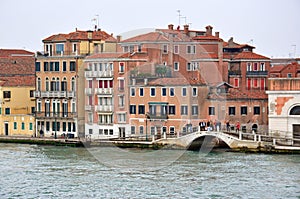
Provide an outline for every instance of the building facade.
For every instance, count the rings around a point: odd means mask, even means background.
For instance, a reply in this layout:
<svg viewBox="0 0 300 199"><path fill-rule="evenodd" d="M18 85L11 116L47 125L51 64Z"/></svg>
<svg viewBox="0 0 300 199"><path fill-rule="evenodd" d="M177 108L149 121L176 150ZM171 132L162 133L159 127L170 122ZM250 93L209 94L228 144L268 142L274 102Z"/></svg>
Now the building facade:
<svg viewBox="0 0 300 199"><path fill-rule="evenodd" d="M81 31L76 29L76 31L66 34L59 34L53 35L43 40L44 46L44 52L37 53L36 62L36 90L35 94L36 100L36 127L37 134L56 137L62 136L77 137L84 137L85 132L84 127L85 113L83 108L84 106L84 74L83 59L88 55L95 53L109 51L115 48L115 39L110 35L100 29L92 31Z"/></svg>
<svg viewBox="0 0 300 199"><path fill-rule="evenodd" d="M34 63L35 65L34 53L25 50L11 49L0 49L0 135L11 136L35 136L35 120L34 116L35 108L35 100L34 96L35 84L35 80Z"/></svg>

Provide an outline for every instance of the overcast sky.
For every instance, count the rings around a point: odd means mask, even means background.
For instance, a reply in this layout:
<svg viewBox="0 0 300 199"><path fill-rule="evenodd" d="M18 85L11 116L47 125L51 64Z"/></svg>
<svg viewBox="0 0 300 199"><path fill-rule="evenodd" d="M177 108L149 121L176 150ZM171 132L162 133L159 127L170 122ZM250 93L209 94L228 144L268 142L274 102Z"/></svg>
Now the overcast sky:
<svg viewBox="0 0 300 199"><path fill-rule="evenodd" d="M115 36L124 32L147 28L167 28L168 24L173 23L176 27L179 22L177 10L180 10L181 17L181 25L185 23L190 23L190 29L205 30L205 26L209 25L213 26L213 31L220 31L220 37L227 41L230 37L234 37L234 41L241 43L247 43L256 46L255 52L271 57L279 57L300 56L300 0L203 0L130 0L126 1L120 0L86 0L82 1L72 0L53 0L49 1L41 0L0 0L0 48L23 48L33 51L37 51L42 50L42 39L54 34L61 33L68 33L75 30L76 27L81 30L85 30L92 29L93 25L92 19L99 15L99 24L101 29Z"/></svg>

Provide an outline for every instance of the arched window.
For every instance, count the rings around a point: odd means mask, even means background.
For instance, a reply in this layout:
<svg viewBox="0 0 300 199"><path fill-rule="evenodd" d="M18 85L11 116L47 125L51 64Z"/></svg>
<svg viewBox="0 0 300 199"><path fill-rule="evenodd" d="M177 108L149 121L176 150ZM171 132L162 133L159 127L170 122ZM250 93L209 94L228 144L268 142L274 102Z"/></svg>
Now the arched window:
<svg viewBox="0 0 300 199"><path fill-rule="evenodd" d="M54 90L59 91L60 90L59 86L60 88L60 80L58 76L56 79L56 89Z"/></svg>
<svg viewBox="0 0 300 199"><path fill-rule="evenodd" d="M76 91L75 77L72 77L71 82L71 89L72 91Z"/></svg>
<svg viewBox="0 0 300 199"><path fill-rule="evenodd" d="M290 111L290 115L300 115L300 106L297 106L293 107Z"/></svg>
<svg viewBox="0 0 300 199"><path fill-rule="evenodd" d="M49 79L50 78L46 77L45 87L47 88L45 88L47 92L48 90L49 92Z"/></svg>
<svg viewBox="0 0 300 199"><path fill-rule="evenodd" d="M67 91L67 81L66 77L64 77L61 83L61 90L63 91Z"/></svg>
<svg viewBox="0 0 300 199"><path fill-rule="evenodd" d="M41 78L39 76L37 79L37 90L40 91L41 91Z"/></svg>

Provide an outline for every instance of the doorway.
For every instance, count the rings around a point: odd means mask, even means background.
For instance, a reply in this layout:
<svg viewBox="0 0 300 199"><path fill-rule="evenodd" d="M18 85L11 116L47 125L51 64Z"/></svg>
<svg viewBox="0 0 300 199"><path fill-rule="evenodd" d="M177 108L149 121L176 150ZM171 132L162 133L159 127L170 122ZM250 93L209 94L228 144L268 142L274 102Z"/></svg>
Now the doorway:
<svg viewBox="0 0 300 199"><path fill-rule="evenodd" d="M296 141L294 140L294 145L300 145L300 124L293 124L293 139L299 139Z"/></svg>
<svg viewBox="0 0 300 199"><path fill-rule="evenodd" d="M119 127L119 137L121 138L125 138L125 127Z"/></svg>
<svg viewBox="0 0 300 199"><path fill-rule="evenodd" d="M8 136L9 134L9 127L8 122L5 122L4 124L4 128L5 136Z"/></svg>

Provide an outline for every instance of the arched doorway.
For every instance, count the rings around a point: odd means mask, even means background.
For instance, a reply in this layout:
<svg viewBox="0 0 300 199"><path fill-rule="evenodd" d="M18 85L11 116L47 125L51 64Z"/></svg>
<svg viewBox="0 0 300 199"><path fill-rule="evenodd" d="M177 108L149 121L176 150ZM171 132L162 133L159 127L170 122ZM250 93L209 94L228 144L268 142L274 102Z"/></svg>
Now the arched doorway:
<svg viewBox="0 0 300 199"><path fill-rule="evenodd" d="M252 132L255 132L256 133L258 129L258 125L257 124L253 124L252 127Z"/></svg>
<svg viewBox="0 0 300 199"><path fill-rule="evenodd" d="M300 140L300 122L298 123L293 123L292 126L293 135L293 139L298 139ZM300 120L300 106L298 105L299 106L295 106L290 110L289 114L290 116L288 117L295 117L297 118L298 116ZM296 141L294 140L294 145L300 145L300 141Z"/></svg>

